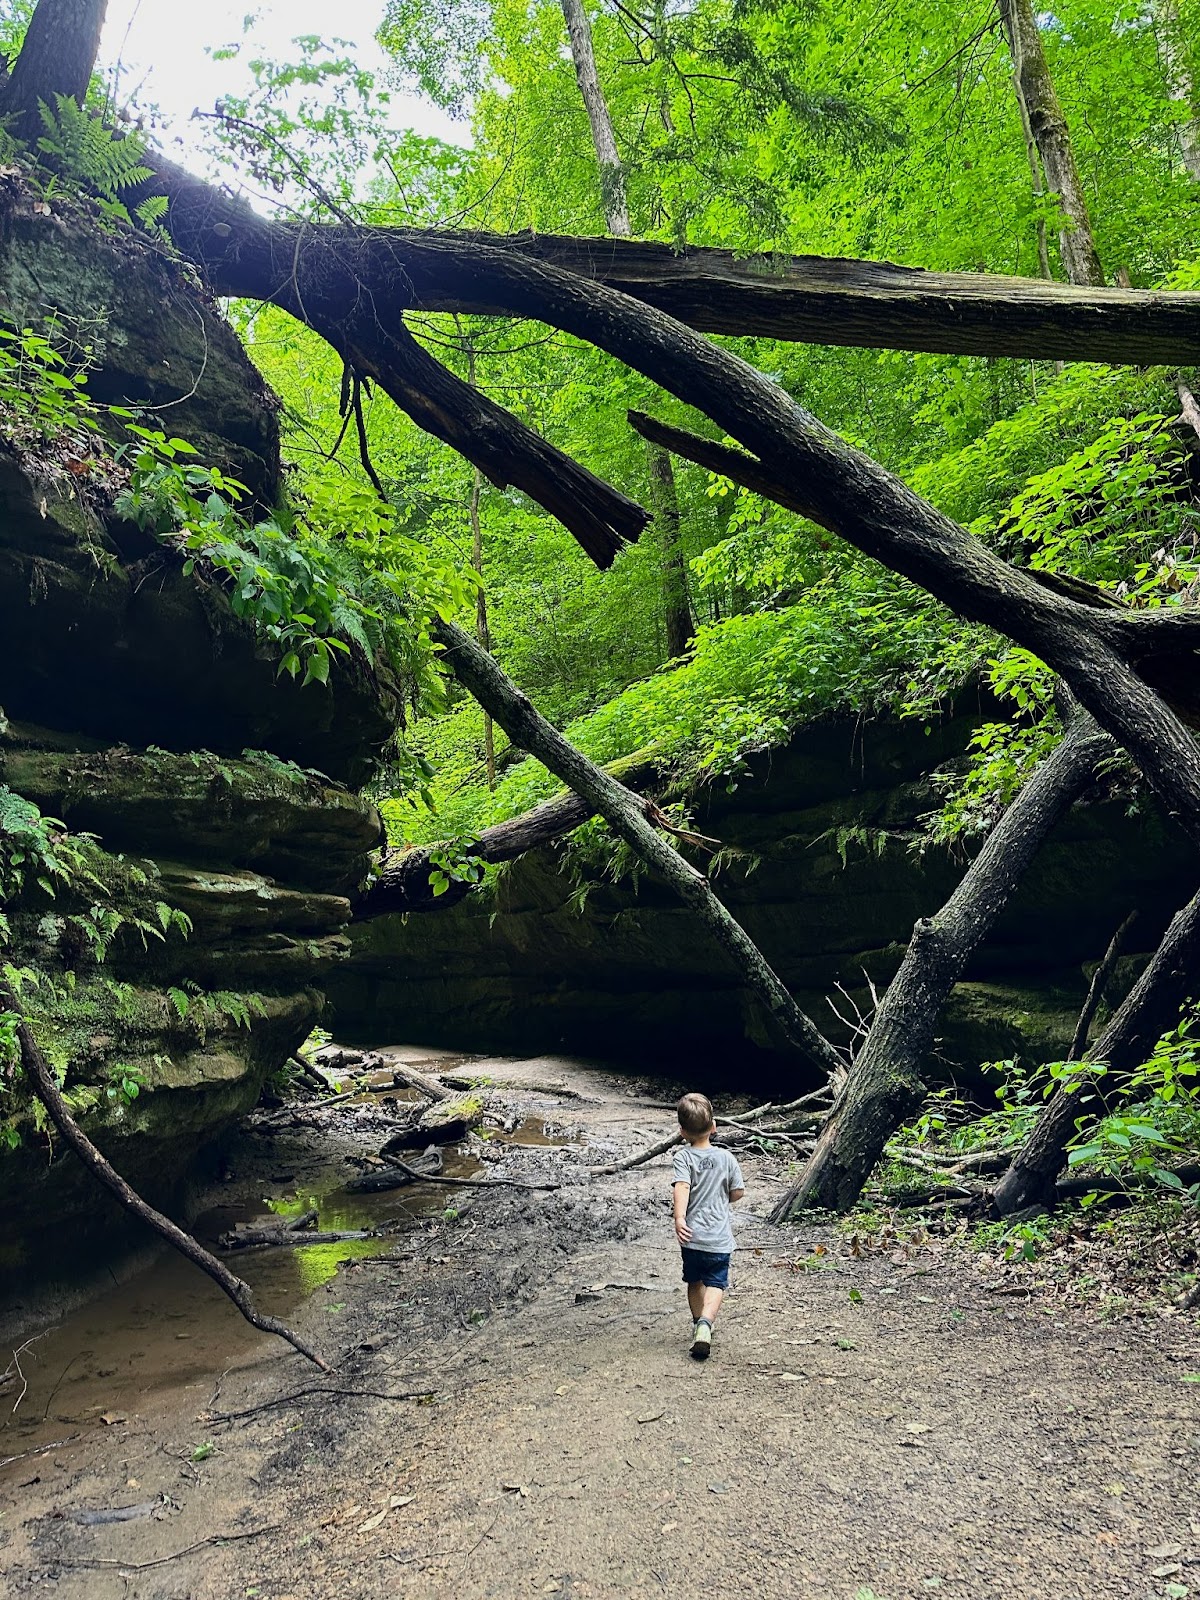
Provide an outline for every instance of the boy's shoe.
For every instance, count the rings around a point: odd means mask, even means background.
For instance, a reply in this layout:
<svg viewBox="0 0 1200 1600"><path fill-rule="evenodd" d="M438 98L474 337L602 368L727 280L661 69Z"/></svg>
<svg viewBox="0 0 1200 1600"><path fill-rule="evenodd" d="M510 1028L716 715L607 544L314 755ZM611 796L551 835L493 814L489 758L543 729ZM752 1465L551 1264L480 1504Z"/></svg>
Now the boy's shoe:
<svg viewBox="0 0 1200 1600"><path fill-rule="evenodd" d="M690 1352L692 1358L698 1361L706 1360L711 1352L712 1331L711 1324L705 1319L699 1319L695 1324Z"/></svg>

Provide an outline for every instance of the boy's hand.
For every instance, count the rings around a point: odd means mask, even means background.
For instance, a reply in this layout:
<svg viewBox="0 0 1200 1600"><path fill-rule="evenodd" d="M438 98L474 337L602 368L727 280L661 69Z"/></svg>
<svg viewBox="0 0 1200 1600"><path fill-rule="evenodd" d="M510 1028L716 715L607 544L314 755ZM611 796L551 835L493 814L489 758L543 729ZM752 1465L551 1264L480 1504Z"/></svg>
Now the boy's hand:
<svg viewBox="0 0 1200 1600"><path fill-rule="evenodd" d="M689 1244L693 1236L691 1230L682 1219L675 1219L674 1225L677 1238L681 1245L685 1245Z"/></svg>

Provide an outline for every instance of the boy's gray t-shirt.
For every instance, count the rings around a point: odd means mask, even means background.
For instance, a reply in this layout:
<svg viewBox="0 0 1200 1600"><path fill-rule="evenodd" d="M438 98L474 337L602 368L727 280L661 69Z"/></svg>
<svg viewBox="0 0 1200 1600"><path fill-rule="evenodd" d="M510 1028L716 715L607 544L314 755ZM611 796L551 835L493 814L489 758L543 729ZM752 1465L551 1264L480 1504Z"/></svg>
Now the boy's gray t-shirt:
<svg viewBox="0 0 1200 1600"><path fill-rule="evenodd" d="M676 1148L673 1157L673 1181L691 1185L685 1220L693 1236L686 1248L717 1254L732 1253L735 1248L729 1197L731 1190L745 1188L739 1163L728 1150L712 1147L700 1149L685 1144Z"/></svg>

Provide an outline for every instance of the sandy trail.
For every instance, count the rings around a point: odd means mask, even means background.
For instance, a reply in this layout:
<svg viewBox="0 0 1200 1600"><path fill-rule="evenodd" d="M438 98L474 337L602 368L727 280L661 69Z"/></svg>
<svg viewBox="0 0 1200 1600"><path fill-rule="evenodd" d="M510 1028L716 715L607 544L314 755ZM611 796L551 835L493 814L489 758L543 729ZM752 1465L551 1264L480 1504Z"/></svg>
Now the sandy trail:
<svg viewBox="0 0 1200 1600"><path fill-rule="evenodd" d="M1199 1389L1184 1376L1199 1365L1195 1323L1180 1318L1107 1325L1051 1302L1000 1295L941 1260L850 1259L831 1230L777 1231L761 1222L781 1173L751 1158L734 1285L707 1366L687 1359L687 1313L669 1221L669 1162L589 1183L583 1169L604 1151L637 1149L669 1130L662 1083L639 1086L575 1066L568 1080L587 1103L511 1091L514 1108L564 1116L587 1134L588 1148L514 1150L502 1170L532 1178L561 1173L564 1188L542 1199L504 1190L481 1192L397 1241L395 1262L351 1265L309 1299L301 1320L307 1334L339 1355L339 1389L430 1393L427 1402L309 1393L229 1421L220 1416L328 1383L267 1341L249 1343L213 1401L215 1371L155 1392L120 1426L73 1419L81 1440L0 1472L0 1565L12 1594L52 1592L63 1600L332 1600L336 1597L687 1596L907 1600L938 1594L970 1600L1116 1600L1200 1593ZM172 1502L159 1519L81 1526L77 1511L143 1503L163 1494ZM497 1066L496 1077L545 1085L565 1064L543 1061ZM245 1536L176 1553L219 1534Z"/></svg>

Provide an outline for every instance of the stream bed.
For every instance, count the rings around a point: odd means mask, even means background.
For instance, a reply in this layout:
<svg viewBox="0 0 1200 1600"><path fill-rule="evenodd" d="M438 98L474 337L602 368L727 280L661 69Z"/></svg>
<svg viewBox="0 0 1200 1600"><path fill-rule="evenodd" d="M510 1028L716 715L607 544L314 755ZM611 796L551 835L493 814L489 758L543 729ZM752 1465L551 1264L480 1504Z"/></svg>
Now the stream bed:
<svg viewBox="0 0 1200 1600"><path fill-rule="evenodd" d="M446 1212L472 1191L419 1182L377 1193L352 1192L347 1185L397 1124L397 1111L416 1096L379 1080L334 1108L303 1100L257 1118L229 1142L222 1180L207 1192L191 1226L195 1236L250 1285L259 1309L288 1321L306 1296L328 1294L327 1313L335 1319L341 1308L336 1294L339 1266L355 1259L388 1253L426 1218ZM0 1374L0 1469L21 1470L18 1464L59 1441L100 1428L124 1429L149 1412L174 1411L188 1424L213 1402L220 1375L265 1359L279 1359L280 1345L248 1325L220 1290L194 1266L166 1246L53 1322L9 1345ZM443 1149L443 1177L484 1176L505 1145L566 1146L572 1134L540 1117L501 1114L463 1146ZM217 1238L243 1224L291 1220L316 1210L321 1232L373 1231L370 1237L291 1247L218 1251ZM328 1346L337 1348L337 1330L331 1326Z"/></svg>

